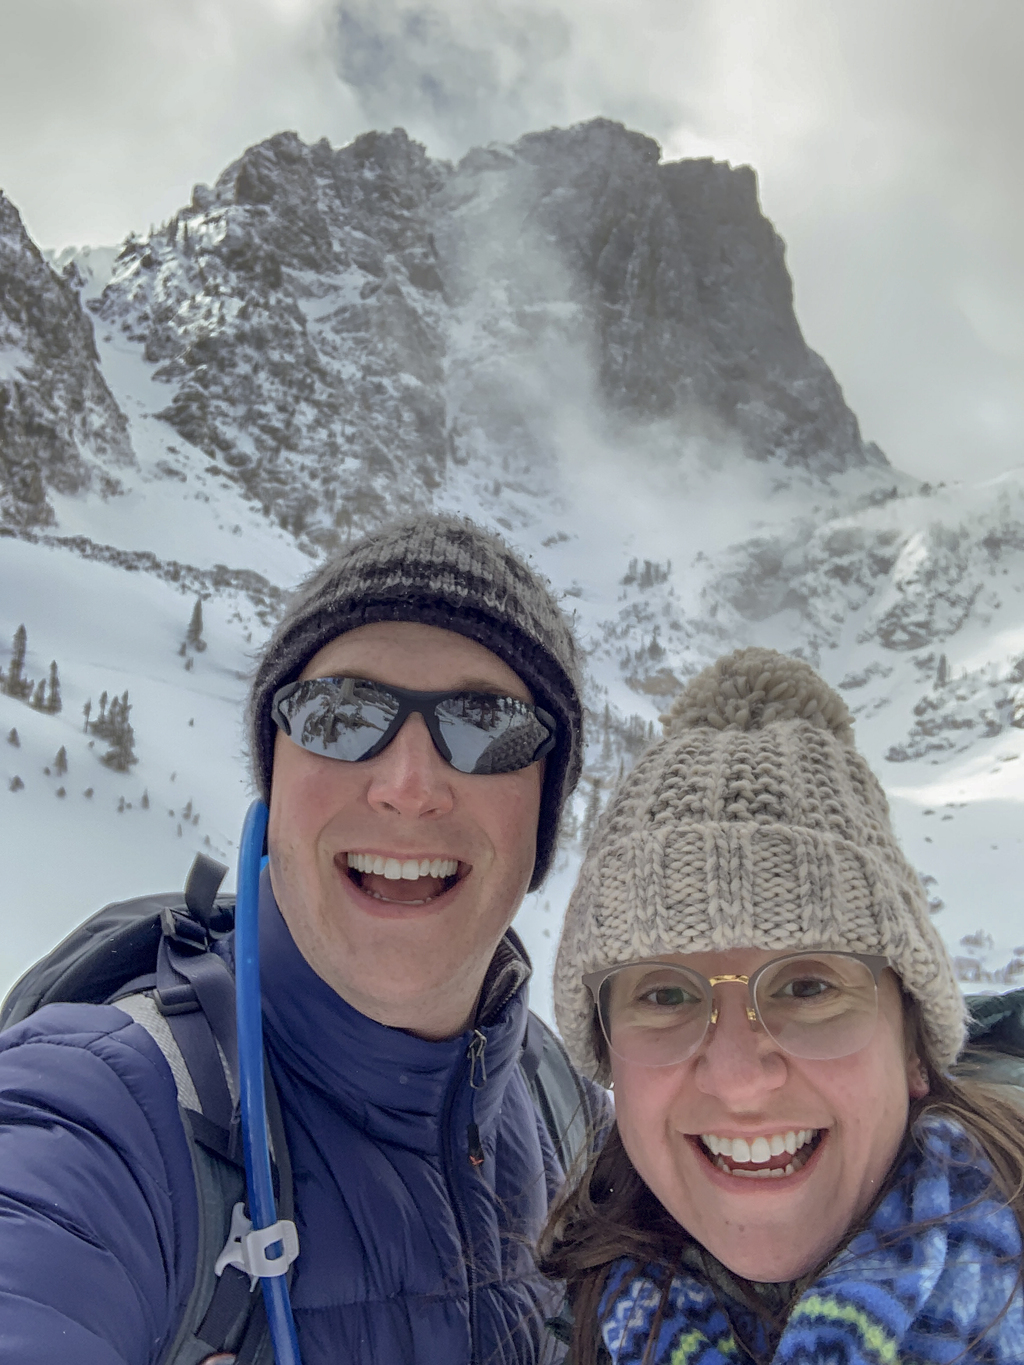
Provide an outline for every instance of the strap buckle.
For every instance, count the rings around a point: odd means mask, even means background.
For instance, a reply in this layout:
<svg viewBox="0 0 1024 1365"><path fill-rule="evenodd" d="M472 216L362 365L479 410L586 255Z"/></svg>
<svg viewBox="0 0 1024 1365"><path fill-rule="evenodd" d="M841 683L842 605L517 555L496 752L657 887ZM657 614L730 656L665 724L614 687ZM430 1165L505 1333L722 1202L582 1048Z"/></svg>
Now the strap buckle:
<svg viewBox="0 0 1024 1365"><path fill-rule="evenodd" d="M194 953L206 951L209 945L209 938L206 928L187 913L165 907L161 910L160 919L162 932L165 937L180 947Z"/></svg>
<svg viewBox="0 0 1024 1365"><path fill-rule="evenodd" d="M246 1216L243 1203L239 1202L233 1206L231 1224L228 1239L215 1264L215 1275L219 1277L227 1266L233 1266L250 1275L252 1288L259 1278L283 1276L300 1253L296 1225L291 1220L280 1220L266 1228L254 1230L250 1219ZM271 1259L266 1254L269 1247L280 1243L282 1250L278 1257Z"/></svg>

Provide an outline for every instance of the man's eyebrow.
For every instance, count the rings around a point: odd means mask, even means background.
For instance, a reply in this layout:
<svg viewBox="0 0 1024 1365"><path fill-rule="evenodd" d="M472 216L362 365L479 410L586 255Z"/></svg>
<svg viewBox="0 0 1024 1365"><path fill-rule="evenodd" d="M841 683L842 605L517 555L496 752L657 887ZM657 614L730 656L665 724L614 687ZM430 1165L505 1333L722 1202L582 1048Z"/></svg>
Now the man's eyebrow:
<svg viewBox="0 0 1024 1365"><path fill-rule="evenodd" d="M471 678L463 678L448 691L454 691L479 692L499 696L508 696L512 695L508 688L489 680L483 680Z"/></svg>
<svg viewBox="0 0 1024 1365"><path fill-rule="evenodd" d="M475 692L502 697L506 696L514 697L514 693L508 686L493 682L493 680L464 676L445 689L410 689L414 690L433 690L445 693ZM347 678L360 679L380 684L385 687L397 685L384 678L375 675L375 670L368 670L342 674L333 672L319 676L321 680L328 678ZM316 681L318 677L314 676L309 681Z"/></svg>

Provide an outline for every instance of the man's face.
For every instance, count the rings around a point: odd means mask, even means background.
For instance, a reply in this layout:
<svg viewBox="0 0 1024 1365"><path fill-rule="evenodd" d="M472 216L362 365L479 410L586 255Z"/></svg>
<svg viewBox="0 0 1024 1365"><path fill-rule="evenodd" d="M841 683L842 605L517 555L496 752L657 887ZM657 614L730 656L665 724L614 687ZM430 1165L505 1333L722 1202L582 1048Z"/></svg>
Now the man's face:
<svg viewBox="0 0 1024 1365"><path fill-rule="evenodd" d="M269 819L270 874L275 897L296 944L315 971L351 1005L373 1019L429 1037L451 1036L466 1026L495 947L514 916L529 883L534 865L543 763L502 775L466 775L455 770L437 752L422 717L413 713L387 748L371 760L348 762L308 753L279 732L275 744ZM342 635L317 652L300 677L352 676L419 691L473 690L534 700L520 678L490 650L458 634L418 623L400 622L365 625ZM370 857L394 864L433 863L426 876L396 879L352 866L371 867Z"/></svg>

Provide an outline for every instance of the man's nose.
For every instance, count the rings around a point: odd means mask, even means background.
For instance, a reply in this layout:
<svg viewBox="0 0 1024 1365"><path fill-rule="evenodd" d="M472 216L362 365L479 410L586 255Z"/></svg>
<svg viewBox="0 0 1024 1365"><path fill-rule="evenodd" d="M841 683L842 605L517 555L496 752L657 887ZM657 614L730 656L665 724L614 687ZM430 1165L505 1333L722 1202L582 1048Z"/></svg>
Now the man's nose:
<svg viewBox="0 0 1024 1365"><path fill-rule="evenodd" d="M717 1022L711 1026L697 1054L695 1075L698 1087L702 1092L716 1097L738 1111L758 1107L758 1097L782 1086L788 1077L787 1062L780 1048L758 1022L751 1023L748 1013L750 998L745 988L737 984L716 987Z"/></svg>
<svg viewBox="0 0 1024 1365"><path fill-rule="evenodd" d="M366 765L370 769L367 799L373 809L386 813L396 813L411 818L448 814L453 807L452 769L437 751L423 717L413 712L385 749Z"/></svg>

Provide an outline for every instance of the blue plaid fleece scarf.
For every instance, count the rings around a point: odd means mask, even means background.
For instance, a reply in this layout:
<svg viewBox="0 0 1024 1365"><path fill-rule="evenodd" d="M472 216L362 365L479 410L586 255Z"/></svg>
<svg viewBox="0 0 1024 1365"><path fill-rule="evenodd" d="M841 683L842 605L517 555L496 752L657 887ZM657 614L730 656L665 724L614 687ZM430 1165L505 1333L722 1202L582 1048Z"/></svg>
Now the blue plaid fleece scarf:
<svg viewBox="0 0 1024 1365"><path fill-rule="evenodd" d="M899 1181L885 1198L869 1224L793 1304L773 1355L761 1321L731 1304L731 1322L711 1286L684 1272L675 1276L649 1365L741 1365L751 1358L739 1343L750 1344L755 1358L783 1365L948 1365L952 1362L1020 1365L1024 1360L1024 1299L1018 1281L1022 1250L1017 1221L990 1187L988 1165L959 1125L933 1116L916 1128L917 1147L902 1163ZM602 1305L603 1338L614 1365L641 1361L661 1297L661 1279L651 1266L638 1274L635 1263L621 1260L613 1267Z"/></svg>

